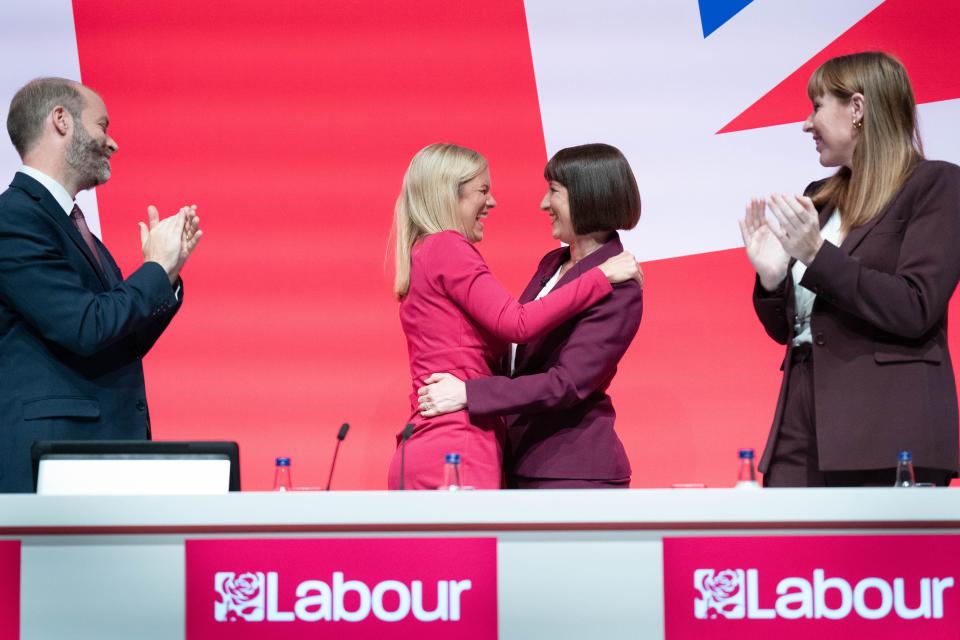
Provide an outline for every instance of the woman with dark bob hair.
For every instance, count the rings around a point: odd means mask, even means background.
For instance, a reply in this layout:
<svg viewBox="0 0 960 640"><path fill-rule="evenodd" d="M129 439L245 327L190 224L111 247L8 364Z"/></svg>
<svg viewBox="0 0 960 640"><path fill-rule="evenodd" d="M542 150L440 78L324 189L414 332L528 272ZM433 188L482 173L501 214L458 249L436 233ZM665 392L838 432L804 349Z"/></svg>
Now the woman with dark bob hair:
<svg viewBox="0 0 960 640"><path fill-rule="evenodd" d="M642 312L642 286L635 279L613 285L613 293L535 340L515 346L500 375L462 381L447 373L433 374L419 391L425 417L464 409L477 421L490 416L507 416L507 447L504 464L508 475L508 485L515 488L628 488L632 471L625 450L614 429L615 411L607 391L619 363L639 328ZM559 150L547 164L544 173L549 186L540 206L549 216L553 238L569 245L546 254L519 300L525 303L572 285L590 269L624 250L616 230L635 228L640 216L640 198L633 172L622 152L608 144L590 144Z"/></svg>
<svg viewBox="0 0 960 640"><path fill-rule="evenodd" d="M830 59L814 72L807 87L814 109L802 128L813 136L822 166L839 168L832 177L809 184L803 196L778 195L750 201L740 223L747 254L757 273L753 305L768 335L786 347L783 380L772 427L760 466L766 486L893 486L899 451L911 451L918 480L945 486L956 472L958 460L958 409L953 369L947 343L947 308L960 276L960 167L945 162L925 160L917 131L915 101L907 74L900 62L883 52L865 52ZM764 209L769 209L777 224L767 224Z"/></svg>

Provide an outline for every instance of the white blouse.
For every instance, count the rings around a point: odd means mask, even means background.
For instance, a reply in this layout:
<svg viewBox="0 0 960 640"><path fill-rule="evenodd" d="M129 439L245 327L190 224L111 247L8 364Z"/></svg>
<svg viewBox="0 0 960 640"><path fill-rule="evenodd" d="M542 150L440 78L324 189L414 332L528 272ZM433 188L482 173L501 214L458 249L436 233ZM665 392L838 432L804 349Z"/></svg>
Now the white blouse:
<svg viewBox="0 0 960 640"><path fill-rule="evenodd" d="M548 280L535 299L537 300L549 294L559 280L562 267L562 265L549 280ZM517 343L511 343L510 348L510 375L514 375L517 347Z"/></svg>
<svg viewBox="0 0 960 640"><path fill-rule="evenodd" d="M794 285L795 301L795 318L793 346L812 343L812 334L810 324L812 309L816 296L813 292L799 284L807 268L801 261L796 260L791 270ZM835 210L821 231L824 241L839 246L843 239L841 231L841 218L839 210Z"/></svg>

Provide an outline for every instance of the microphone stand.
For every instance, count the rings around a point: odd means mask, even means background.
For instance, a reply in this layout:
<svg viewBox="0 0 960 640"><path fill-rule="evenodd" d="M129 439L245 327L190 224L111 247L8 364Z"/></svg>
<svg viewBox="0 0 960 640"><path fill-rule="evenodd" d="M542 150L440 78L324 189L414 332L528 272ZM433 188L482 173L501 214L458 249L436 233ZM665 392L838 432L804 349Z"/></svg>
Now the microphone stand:
<svg viewBox="0 0 960 640"><path fill-rule="evenodd" d="M403 430L401 434L401 454L400 475L399 490L405 490L405 446L407 441L413 433L414 427L412 423L408 423Z"/></svg>
<svg viewBox="0 0 960 640"><path fill-rule="evenodd" d="M325 490L330 492L331 488L332 478L339 449L342 442L345 438L349 429L349 423L343 423L338 433L335 449Z"/></svg>

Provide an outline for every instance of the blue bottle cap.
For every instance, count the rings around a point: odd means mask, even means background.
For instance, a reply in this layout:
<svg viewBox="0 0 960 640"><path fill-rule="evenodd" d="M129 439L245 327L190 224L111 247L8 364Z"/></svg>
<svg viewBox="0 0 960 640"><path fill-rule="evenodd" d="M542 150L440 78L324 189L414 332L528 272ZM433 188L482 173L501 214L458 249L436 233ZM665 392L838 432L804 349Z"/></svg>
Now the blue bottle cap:
<svg viewBox="0 0 960 640"><path fill-rule="evenodd" d="M754 449L750 448L745 448L743 449L739 449L738 454L740 459L754 459Z"/></svg>
<svg viewBox="0 0 960 640"><path fill-rule="evenodd" d="M447 453L445 456L445 464L459 464L461 460L461 457L459 453Z"/></svg>
<svg viewBox="0 0 960 640"><path fill-rule="evenodd" d="M289 457L277 457L276 460L276 466L290 466L291 461Z"/></svg>
<svg viewBox="0 0 960 640"><path fill-rule="evenodd" d="M901 451L898 456L898 460L902 462L912 462L912 456L911 452L907 451Z"/></svg>

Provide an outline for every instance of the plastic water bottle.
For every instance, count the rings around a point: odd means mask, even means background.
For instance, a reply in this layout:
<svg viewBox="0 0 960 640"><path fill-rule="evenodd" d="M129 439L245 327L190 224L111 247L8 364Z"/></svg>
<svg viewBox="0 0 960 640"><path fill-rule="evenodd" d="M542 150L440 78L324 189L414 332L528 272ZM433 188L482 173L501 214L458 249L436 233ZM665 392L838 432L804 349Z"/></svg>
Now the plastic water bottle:
<svg viewBox="0 0 960 640"><path fill-rule="evenodd" d="M457 453L446 453L444 463L444 480L440 490L457 491L461 489L460 468L461 456Z"/></svg>
<svg viewBox="0 0 960 640"><path fill-rule="evenodd" d="M912 454L908 451L900 451L898 458L898 462L894 487L912 487L916 485L916 481L912 461Z"/></svg>
<svg viewBox="0 0 960 640"><path fill-rule="evenodd" d="M736 484L736 488L741 489L755 489L759 487L756 477L756 472L754 464L754 449L750 448L746 448L738 450L739 462L739 466L738 479Z"/></svg>
<svg viewBox="0 0 960 640"><path fill-rule="evenodd" d="M275 476L273 490L282 492L291 491L293 487L292 483L291 468L290 469L291 461L289 457L277 457L275 463Z"/></svg>

